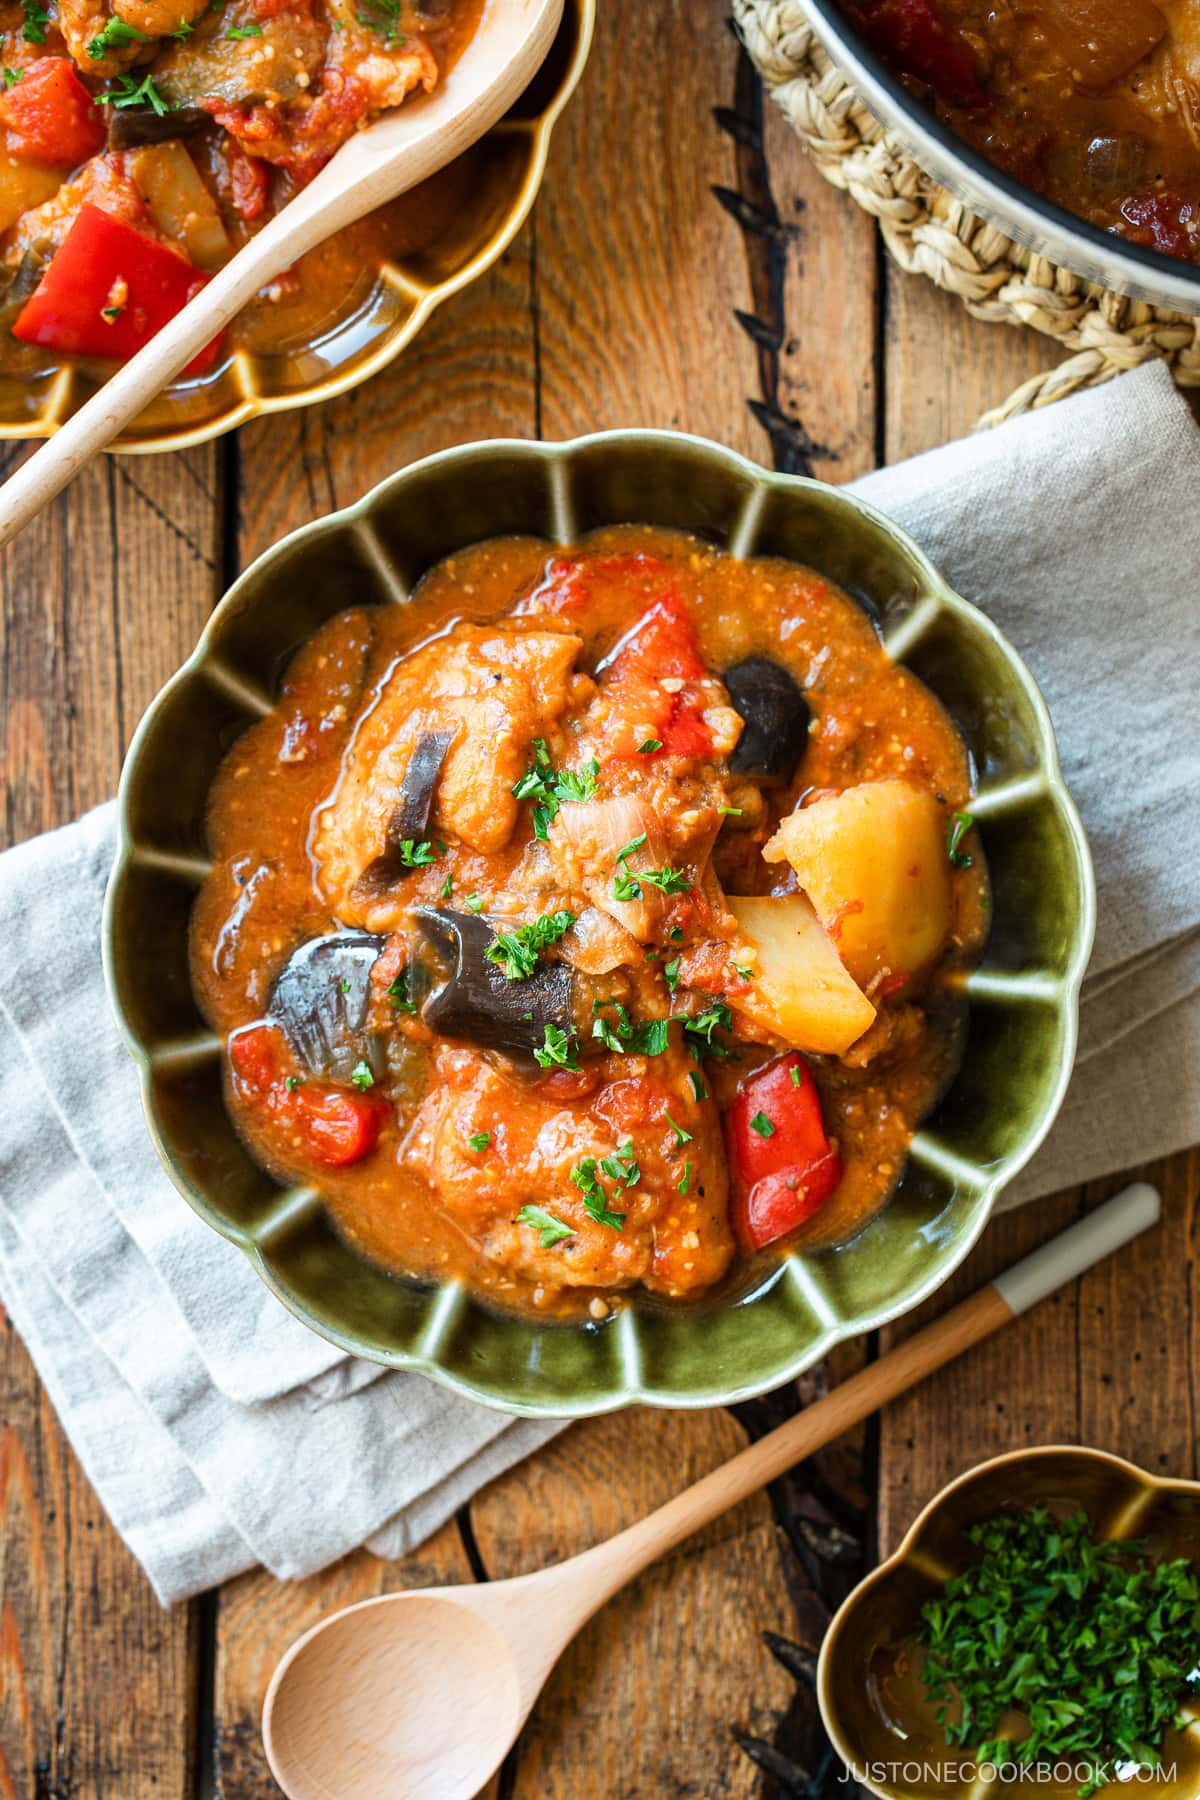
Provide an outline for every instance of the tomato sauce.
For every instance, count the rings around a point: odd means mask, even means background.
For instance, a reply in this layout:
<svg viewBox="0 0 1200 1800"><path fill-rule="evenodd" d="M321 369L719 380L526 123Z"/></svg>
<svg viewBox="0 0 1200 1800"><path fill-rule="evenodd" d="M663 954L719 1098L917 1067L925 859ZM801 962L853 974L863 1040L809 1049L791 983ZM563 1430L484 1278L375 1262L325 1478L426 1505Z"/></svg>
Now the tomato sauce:
<svg viewBox="0 0 1200 1800"><path fill-rule="evenodd" d="M773 559L738 561L683 534L622 526L565 551L528 538L481 543L430 570L406 605L351 609L330 620L293 658L275 710L233 745L211 791L209 830L215 865L193 913L191 971L202 1010L228 1043L227 1105L251 1152L281 1180L318 1187L341 1231L369 1258L408 1277L459 1278L499 1308L550 1318L605 1317L637 1288L667 1305L714 1297L753 1282L782 1249L845 1242L885 1203L900 1175L909 1138L956 1070L965 1018L961 979L986 935L988 885L977 848L948 855L955 817L970 806L967 751L936 697L888 657L864 609L814 571ZM924 809L934 845L869 843L864 897L837 903L847 793ZM811 875L811 905L774 835L791 818L788 854L803 868L805 830L818 822L833 903ZM904 907L938 915L903 969L886 941ZM867 930L894 863L903 893L883 918L881 941ZM333 934L341 962L303 949Z"/></svg>

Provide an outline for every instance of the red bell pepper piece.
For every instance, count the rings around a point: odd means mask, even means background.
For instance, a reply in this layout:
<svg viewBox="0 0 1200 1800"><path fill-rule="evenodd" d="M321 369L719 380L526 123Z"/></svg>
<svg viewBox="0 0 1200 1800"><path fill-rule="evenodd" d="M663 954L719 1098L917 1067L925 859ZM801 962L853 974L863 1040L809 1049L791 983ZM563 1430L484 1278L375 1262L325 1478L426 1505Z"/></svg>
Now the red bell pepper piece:
<svg viewBox="0 0 1200 1800"><path fill-rule="evenodd" d="M757 1071L744 1083L725 1115L725 1134L733 1186L732 1224L743 1249L759 1249L792 1232L819 1211L841 1182L842 1159L825 1134L818 1092L802 1055L790 1051Z"/></svg>
<svg viewBox="0 0 1200 1800"><path fill-rule="evenodd" d="M21 341L58 352L123 360L134 354L206 284L208 277L177 254L90 203L83 205L39 284L14 323L13 333ZM220 341L218 337L193 359L183 374L200 374L212 364Z"/></svg>
<svg viewBox="0 0 1200 1800"><path fill-rule="evenodd" d="M79 79L69 58L45 55L27 66L14 86L0 96L0 121L7 129L9 151L14 157L52 167L74 168L98 152L106 142L107 126L103 113Z"/></svg>
<svg viewBox="0 0 1200 1800"><path fill-rule="evenodd" d="M704 758L713 754L713 738L702 717L708 698L694 686L707 674L696 633L683 598L671 588L651 606L618 647L603 677L614 708L606 734L611 754L618 757L676 755ZM684 684L673 693L663 686L664 679ZM642 744L655 739L661 748L643 752Z"/></svg>
<svg viewBox="0 0 1200 1800"><path fill-rule="evenodd" d="M386 1103L308 1078L289 1077L279 1034L274 1026L260 1025L236 1033L230 1041L229 1052L239 1085L260 1102L267 1114L284 1121L312 1159L328 1167L345 1167L361 1160L374 1149L388 1111Z"/></svg>

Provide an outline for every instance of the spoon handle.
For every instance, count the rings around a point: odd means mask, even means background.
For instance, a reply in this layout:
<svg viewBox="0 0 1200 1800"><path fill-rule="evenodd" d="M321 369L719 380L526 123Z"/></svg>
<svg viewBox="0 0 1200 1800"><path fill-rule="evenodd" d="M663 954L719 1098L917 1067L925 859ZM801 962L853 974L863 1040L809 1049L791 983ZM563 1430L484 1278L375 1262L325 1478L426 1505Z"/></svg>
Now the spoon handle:
<svg viewBox="0 0 1200 1800"><path fill-rule="evenodd" d="M590 1612L642 1569L691 1534L839 1436L1157 1222L1162 1199L1154 1188L1142 1183L1132 1185L875 1362L863 1368L822 1399L752 1445L633 1526L561 1567L575 1572Z"/></svg>

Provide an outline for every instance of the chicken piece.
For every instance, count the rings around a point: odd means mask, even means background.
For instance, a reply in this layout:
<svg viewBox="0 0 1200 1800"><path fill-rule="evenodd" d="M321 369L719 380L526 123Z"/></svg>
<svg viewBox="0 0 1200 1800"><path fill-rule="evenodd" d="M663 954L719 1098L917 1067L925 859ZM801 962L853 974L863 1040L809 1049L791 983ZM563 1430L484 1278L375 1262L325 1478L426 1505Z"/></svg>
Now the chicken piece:
<svg viewBox="0 0 1200 1800"><path fill-rule="evenodd" d="M393 849L388 829L401 799L405 774L418 742L433 731L453 733L436 786L431 831L486 855L502 849L513 832L519 805L511 791L528 765L532 739L546 734L566 708L580 639L565 633L507 631L462 623L397 663L354 731L333 796L317 816L313 845L319 888L335 915L345 923L385 929L393 922L390 909L378 910L378 898L357 890L362 873Z"/></svg>
<svg viewBox="0 0 1200 1800"><path fill-rule="evenodd" d="M247 0L227 0L225 7L203 13L194 32L184 40L164 47L154 66L155 83L177 105L196 106L209 113L239 139L244 133L226 119L242 123L261 112L265 117L264 132L279 131L282 104L293 101L306 111L319 87L319 73L325 48L324 28L306 7L286 7L263 19ZM127 0L127 4L156 4L158 0ZM259 155L266 155L250 142L245 146Z"/></svg>
<svg viewBox="0 0 1200 1800"><path fill-rule="evenodd" d="M415 89L431 90L439 78L436 58L420 38L373 29L366 21L370 10L340 4L328 7L334 26L323 49L326 60L318 81L306 49L303 69L297 63L296 50L291 41L278 52L268 71L273 90L261 95L253 88L211 84L199 102L250 154L304 174L329 158L354 131L384 110L397 106ZM280 22L303 20L307 15L291 13L277 15ZM286 81L280 79L281 70L290 72Z"/></svg>
<svg viewBox="0 0 1200 1800"><path fill-rule="evenodd" d="M429 1185L440 1205L493 1262L513 1275L548 1287L627 1288L640 1281L655 1292L678 1298L707 1288L724 1273L734 1250L727 1221L727 1180L718 1114L712 1102L696 1103L687 1080L688 1059L680 1049L654 1060L653 1076L620 1067L619 1075L575 1106L554 1097L551 1080L534 1087L514 1082L475 1051L448 1047L438 1053L433 1082L400 1152L403 1163ZM598 1221L585 1206L589 1173L603 1191L602 1208L624 1218L619 1227ZM517 1215L531 1205L564 1228L558 1242L543 1244L544 1228ZM629 1184L600 1167L601 1161L631 1144L623 1165ZM480 1131L490 1134L485 1150L471 1150L469 1138ZM666 1112L693 1138L681 1147Z"/></svg>
<svg viewBox="0 0 1200 1800"><path fill-rule="evenodd" d="M147 56L147 46L189 24L205 12L209 0L114 0L110 10L107 0L58 0L56 19L70 55L81 71L95 78L111 79ZM114 18L131 27L140 36L129 43L112 45L101 57L92 56L90 47Z"/></svg>

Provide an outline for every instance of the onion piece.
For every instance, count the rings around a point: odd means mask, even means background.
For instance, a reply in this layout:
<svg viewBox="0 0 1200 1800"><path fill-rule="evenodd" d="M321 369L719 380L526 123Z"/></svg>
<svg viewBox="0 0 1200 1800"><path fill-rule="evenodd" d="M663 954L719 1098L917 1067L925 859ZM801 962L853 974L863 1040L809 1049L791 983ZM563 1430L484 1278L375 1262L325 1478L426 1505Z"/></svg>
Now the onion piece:
<svg viewBox="0 0 1200 1800"><path fill-rule="evenodd" d="M232 254L232 246L216 204L186 148L177 140L146 145L132 154L127 166L155 224L170 243L182 248L191 263L198 268L209 271L219 268Z"/></svg>

